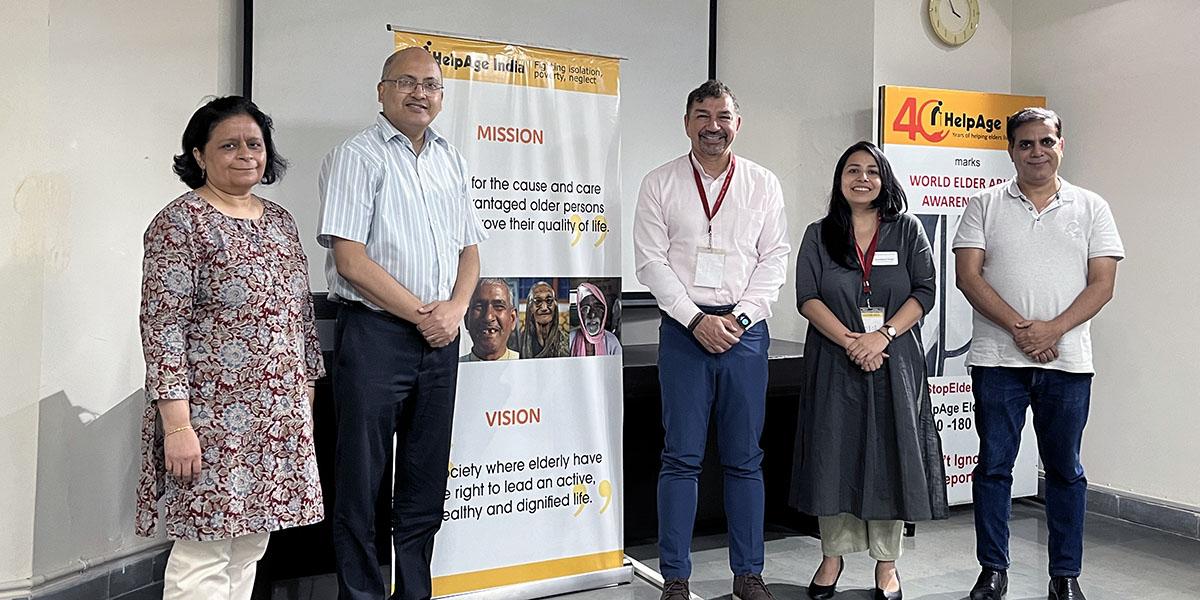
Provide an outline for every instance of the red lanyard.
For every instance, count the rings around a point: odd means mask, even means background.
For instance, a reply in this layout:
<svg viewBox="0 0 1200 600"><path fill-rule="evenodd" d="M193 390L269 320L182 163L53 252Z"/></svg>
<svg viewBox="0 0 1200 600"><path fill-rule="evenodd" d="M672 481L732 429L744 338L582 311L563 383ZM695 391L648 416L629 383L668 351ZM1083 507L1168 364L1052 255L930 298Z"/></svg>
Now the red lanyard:
<svg viewBox="0 0 1200 600"><path fill-rule="evenodd" d="M870 276L873 265L873 261L877 248L881 223L877 221L875 232L865 254L859 247L855 235L851 234L853 244L857 254L862 270L862 289L864 294L869 298L871 291Z"/></svg>
<svg viewBox="0 0 1200 600"><path fill-rule="evenodd" d="M712 229L711 222L715 217L722 205L736 167L736 156L731 154L729 167L725 179L715 203L710 207L705 188L702 182L701 176L694 164L689 160L692 167L695 183L707 218L709 223L708 227L709 247L712 248Z"/></svg>

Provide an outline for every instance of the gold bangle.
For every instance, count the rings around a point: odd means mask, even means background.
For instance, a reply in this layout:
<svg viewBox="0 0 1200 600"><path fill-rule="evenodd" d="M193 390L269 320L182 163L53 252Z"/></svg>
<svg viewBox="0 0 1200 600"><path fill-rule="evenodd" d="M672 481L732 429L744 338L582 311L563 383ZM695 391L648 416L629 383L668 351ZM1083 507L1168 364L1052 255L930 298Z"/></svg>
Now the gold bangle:
<svg viewBox="0 0 1200 600"><path fill-rule="evenodd" d="M186 425L174 429L164 434L164 438L177 433L187 430L191 430L193 429L191 425Z"/></svg>

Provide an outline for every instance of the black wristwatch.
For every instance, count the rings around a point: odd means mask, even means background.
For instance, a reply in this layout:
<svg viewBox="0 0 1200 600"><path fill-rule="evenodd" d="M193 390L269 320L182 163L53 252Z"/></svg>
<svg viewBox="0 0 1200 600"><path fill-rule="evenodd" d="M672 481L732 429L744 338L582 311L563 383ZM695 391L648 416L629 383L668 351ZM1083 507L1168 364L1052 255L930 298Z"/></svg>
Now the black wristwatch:
<svg viewBox="0 0 1200 600"><path fill-rule="evenodd" d="M885 335L889 342L893 341L897 335L897 330L892 325L885 324L878 330Z"/></svg>
<svg viewBox="0 0 1200 600"><path fill-rule="evenodd" d="M753 322L751 320L744 312L736 317L737 322L744 330L749 328Z"/></svg>

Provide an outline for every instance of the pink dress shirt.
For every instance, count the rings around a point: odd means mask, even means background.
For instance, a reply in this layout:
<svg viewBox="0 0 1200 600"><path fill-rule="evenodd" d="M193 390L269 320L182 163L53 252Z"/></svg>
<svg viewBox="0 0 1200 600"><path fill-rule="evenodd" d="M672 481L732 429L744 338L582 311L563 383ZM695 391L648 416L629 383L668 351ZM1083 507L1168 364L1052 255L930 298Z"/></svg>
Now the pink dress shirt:
<svg viewBox="0 0 1200 600"><path fill-rule="evenodd" d="M735 305L734 315L744 313L755 323L767 318L785 280L789 245L786 240L786 222L781 187L776 176L764 167L739 156L723 205L712 221L712 246L725 253L723 280L717 289L694 286L698 251L708 246L708 220L696 187L692 167L700 173L710 204L714 204L728 172L709 177L689 153L660 166L646 175L640 189L633 230L636 276L654 295L660 308L679 323L686 325L700 312L699 306Z"/></svg>

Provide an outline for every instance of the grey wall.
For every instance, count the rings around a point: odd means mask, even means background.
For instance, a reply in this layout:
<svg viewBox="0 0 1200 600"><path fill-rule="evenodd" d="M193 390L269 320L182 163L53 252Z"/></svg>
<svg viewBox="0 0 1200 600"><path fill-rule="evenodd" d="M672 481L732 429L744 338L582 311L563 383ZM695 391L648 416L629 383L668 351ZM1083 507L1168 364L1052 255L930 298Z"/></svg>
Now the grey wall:
<svg viewBox="0 0 1200 600"><path fill-rule="evenodd" d="M1191 254L1200 224L1200 193L1189 177L1200 162L1200 119L1195 111L1200 90L1200 47L1196 40L1196 26L1200 24L1200 4L1189 0L1097 0L1064 3L1015 0L1012 75L1014 89L1043 95L1064 120L1065 155L1061 166L1064 178L1102 194L1111 206L1129 257L1120 263L1115 298L1095 320L1092 327L1096 371L1090 417L1082 452L1090 484L1195 508L1200 506L1200 444L1195 431L1200 419L1200 393L1193 380L1200 358L1200 320L1193 318L1189 307L1200 292L1200 269Z"/></svg>
<svg viewBox="0 0 1200 600"><path fill-rule="evenodd" d="M185 122L206 95L235 92L235 0L202 3L133 0L121 3L7 2L0 4L0 19L7 31L0 39L0 78L0 217L0 439L0 597L46 578L65 574L160 543L133 536L131 475L138 455L137 424L143 373L137 327L142 232L153 214L184 189L169 169Z"/></svg>
<svg viewBox="0 0 1200 600"><path fill-rule="evenodd" d="M935 39L926 21L926 2L873 2L869 0L846 0L833 3L771 1L749 3L719 2L718 76L731 85L740 99L745 120L735 150L775 171L784 187L790 239L794 257L806 226L825 214L835 161L846 147L862 139L875 140L877 89L879 85L903 85L1010 92L1011 0L982 0L980 29L970 43L952 50ZM789 275L769 324L773 338L803 341L807 324L795 307L794 282Z"/></svg>

